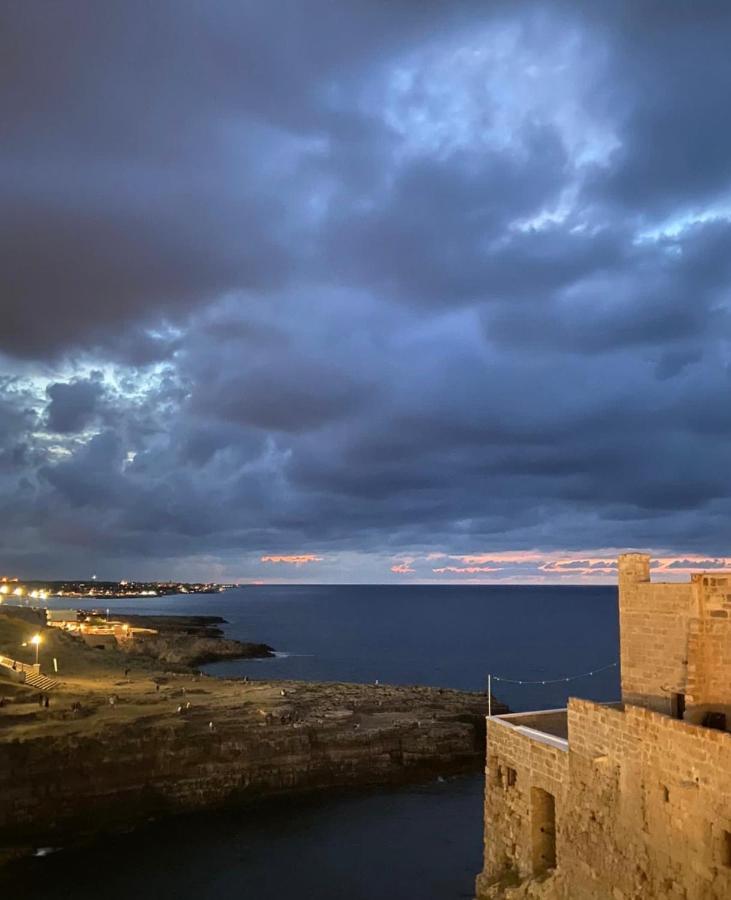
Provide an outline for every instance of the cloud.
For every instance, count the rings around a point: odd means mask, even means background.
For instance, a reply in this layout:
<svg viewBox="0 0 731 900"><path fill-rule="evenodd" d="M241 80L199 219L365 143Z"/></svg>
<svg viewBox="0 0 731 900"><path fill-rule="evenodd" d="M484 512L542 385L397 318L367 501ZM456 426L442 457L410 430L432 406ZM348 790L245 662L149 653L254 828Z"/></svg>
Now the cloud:
<svg viewBox="0 0 731 900"><path fill-rule="evenodd" d="M0 542L4 563L28 575L174 576L257 580L265 569L305 580L612 581L619 549L655 548L661 573L680 578L697 565L722 566L731 543L729 243L731 236L731 130L721 115L729 65L726 43L730 13L659 4L351 3L334 13L330 4L219 4L215 11L134 1L79 17L30 1L0 12L0 108L4 125L0 163L2 319L0 350Z"/></svg>
<svg viewBox="0 0 731 900"><path fill-rule="evenodd" d="M47 408L47 426L50 431L62 433L79 432L91 423L97 410L99 401L103 394L103 387L97 380L79 380L69 383L58 382L47 386L46 391L50 401Z"/></svg>
<svg viewBox="0 0 731 900"><path fill-rule="evenodd" d="M398 575L408 575L415 574L415 570L412 565L415 560L413 557L407 557L398 562L393 564L390 568L391 572Z"/></svg>
<svg viewBox="0 0 731 900"><path fill-rule="evenodd" d="M297 554L295 555L266 555L261 557L261 561L266 563L283 564L299 566L323 561L323 557L320 557L313 554Z"/></svg>

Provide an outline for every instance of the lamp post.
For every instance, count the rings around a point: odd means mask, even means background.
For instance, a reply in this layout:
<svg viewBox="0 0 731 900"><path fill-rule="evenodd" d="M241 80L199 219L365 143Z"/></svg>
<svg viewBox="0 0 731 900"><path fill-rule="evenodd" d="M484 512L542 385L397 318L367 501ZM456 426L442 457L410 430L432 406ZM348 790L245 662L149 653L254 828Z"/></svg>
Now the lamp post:
<svg viewBox="0 0 731 900"><path fill-rule="evenodd" d="M39 648L41 641L41 635L37 632L31 639L31 643L35 645L36 656L35 662L37 666L39 662Z"/></svg>

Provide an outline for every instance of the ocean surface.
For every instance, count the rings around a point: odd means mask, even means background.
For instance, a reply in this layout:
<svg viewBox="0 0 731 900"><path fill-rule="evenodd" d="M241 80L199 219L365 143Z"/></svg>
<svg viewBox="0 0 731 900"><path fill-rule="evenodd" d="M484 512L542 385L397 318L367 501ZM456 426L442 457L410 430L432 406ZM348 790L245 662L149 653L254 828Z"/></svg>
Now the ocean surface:
<svg viewBox="0 0 731 900"><path fill-rule="evenodd" d="M488 673L511 681L493 680L493 693L516 711L564 706L569 694L609 701L619 697L619 673L617 667L565 683L520 685L513 681L549 681L599 669L618 660L617 592L614 587L442 586L254 586L215 594L105 602L111 611L221 615L229 637L270 643L280 654L275 659L215 663L206 670L218 676L420 684L484 691ZM233 812L193 816L153 824L129 834L117 835L86 849L59 852L25 861L11 871L21 897L157 899L279 900L291 896L321 900L402 900L410 895L429 900L472 897L474 878L482 864L482 775L407 788L263 805ZM99 608L99 601L73 604Z"/></svg>

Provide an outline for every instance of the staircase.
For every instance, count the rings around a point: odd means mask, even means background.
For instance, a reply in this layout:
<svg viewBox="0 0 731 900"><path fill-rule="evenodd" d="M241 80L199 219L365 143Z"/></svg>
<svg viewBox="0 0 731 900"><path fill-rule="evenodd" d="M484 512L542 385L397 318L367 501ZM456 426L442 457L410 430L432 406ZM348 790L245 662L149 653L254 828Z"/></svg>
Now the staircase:
<svg viewBox="0 0 731 900"><path fill-rule="evenodd" d="M26 671L25 684L44 692L49 692L57 686L57 682L50 678L41 674L34 674Z"/></svg>

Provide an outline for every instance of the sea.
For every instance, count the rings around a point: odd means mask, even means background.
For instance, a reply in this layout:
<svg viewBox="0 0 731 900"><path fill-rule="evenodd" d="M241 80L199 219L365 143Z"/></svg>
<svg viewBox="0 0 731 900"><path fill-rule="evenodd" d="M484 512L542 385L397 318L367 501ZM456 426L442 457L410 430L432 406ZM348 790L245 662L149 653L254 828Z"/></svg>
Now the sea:
<svg viewBox="0 0 731 900"><path fill-rule="evenodd" d="M114 612L200 614L223 616L227 637L268 643L278 652L274 659L221 662L205 667L214 676L425 685L484 691L491 674L493 694L515 711L564 707L569 695L609 702L619 697L617 594L613 586L385 586L250 585L218 594L108 601L102 605ZM262 803L237 810L181 817L152 823L125 834L115 834L81 849L54 848L14 866L8 874L16 885L0 883L20 897L122 900L234 900L310 900L454 900L473 897L474 878L482 867L482 775L436 780L426 785ZM99 600L73 605L100 608ZM50 606L66 606L69 602L49 601Z"/></svg>

